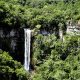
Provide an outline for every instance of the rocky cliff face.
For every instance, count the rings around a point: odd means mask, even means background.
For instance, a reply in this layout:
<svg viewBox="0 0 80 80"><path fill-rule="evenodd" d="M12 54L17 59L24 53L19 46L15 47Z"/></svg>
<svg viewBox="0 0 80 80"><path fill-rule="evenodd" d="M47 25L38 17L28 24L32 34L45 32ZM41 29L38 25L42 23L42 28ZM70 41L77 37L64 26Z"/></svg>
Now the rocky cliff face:
<svg viewBox="0 0 80 80"><path fill-rule="evenodd" d="M0 49L7 51L9 51L14 58L15 59L19 60L19 61L23 62L23 58L24 48L24 34L23 29L19 30L21 29L9 28L3 27L5 28L1 27L0 28Z"/></svg>
<svg viewBox="0 0 80 80"><path fill-rule="evenodd" d="M9 51L10 55L12 55L14 59L15 59L23 63L24 61L23 62L24 58L24 29L17 28L5 27L1 27L0 25L0 49L4 50L5 51ZM61 33L58 27L54 28L56 27L53 28L49 30L45 28L46 29L41 29L39 33L40 34L45 35L45 36L49 34L53 34L57 36L58 38L61 37L62 39L62 34L63 36L62 31ZM31 45L33 43L34 37L32 37L31 41ZM31 52L32 50L32 45L31 47Z"/></svg>
<svg viewBox="0 0 80 80"><path fill-rule="evenodd" d="M71 22L67 24L67 29L66 33L67 33L71 35L76 35L74 34L79 35L80 35L80 23L78 22L79 23Z"/></svg>

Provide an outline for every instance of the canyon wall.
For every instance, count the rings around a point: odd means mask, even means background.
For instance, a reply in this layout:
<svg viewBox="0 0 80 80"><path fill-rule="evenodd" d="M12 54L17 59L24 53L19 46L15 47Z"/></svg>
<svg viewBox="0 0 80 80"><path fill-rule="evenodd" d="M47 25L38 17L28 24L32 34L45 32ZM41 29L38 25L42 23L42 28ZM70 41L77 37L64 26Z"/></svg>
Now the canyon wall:
<svg viewBox="0 0 80 80"><path fill-rule="evenodd" d="M3 51L8 51L10 54L11 55L15 58L14 59L20 60L22 62L24 61L20 59L23 59L24 49L24 30L22 29L8 28L4 27L0 27L0 49L5 50Z"/></svg>

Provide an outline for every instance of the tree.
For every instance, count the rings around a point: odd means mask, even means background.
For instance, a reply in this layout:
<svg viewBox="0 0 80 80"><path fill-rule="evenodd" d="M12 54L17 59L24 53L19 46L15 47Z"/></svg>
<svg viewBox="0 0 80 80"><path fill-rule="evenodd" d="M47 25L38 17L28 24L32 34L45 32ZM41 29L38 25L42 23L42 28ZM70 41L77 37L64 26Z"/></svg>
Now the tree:
<svg viewBox="0 0 80 80"><path fill-rule="evenodd" d="M19 79L24 80L22 79L27 80L28 80L29 76L29 75L24 69L20 62L18 62L14 60L13 59L8 53L9 52L7 52L0 50L0 79L2 80L6 79L4 80L11 80L15 79L16 80L21 80Z"/></svg>

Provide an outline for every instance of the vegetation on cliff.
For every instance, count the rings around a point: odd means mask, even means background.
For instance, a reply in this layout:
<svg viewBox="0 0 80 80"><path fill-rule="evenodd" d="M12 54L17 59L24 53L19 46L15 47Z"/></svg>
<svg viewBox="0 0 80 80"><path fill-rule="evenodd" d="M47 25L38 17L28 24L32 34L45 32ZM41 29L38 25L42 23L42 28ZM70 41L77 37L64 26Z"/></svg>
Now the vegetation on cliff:
<svg viewBox="0 0 80 80"><path fill-rule="evenodd" d="M33 75L32 80L79 80L80 78L80 36L68 36L70 35L65 36L64 42L61 41L56 39L55 36L51 35L45 36L39 35L35 38L34 47L33 45L34 51L33 60L35 71L35 73Z"/></svg>
<svg viewBox="0 0 80 80"><path fill-rule="evenodd" d="M24 69L20 62L15 61L17 60L13 60L13 58L8 54L10 53L0 50L0 80L28 80L29 76L29 75Z"/></svg>
<svg viewBox="0 0 80 80"><path fill-rule="evenodd" d="M61 23L65 26L63 27L67 26L65 25L67 20L69 20L73 19L75 22L75 20L79 20L80 18L80 6L79 8L80 1L78 0L68 0L70 1L66 0L61 1L51 0L7 0L9 1L5 0L0 0L0 24L2 24L2 25L7 27L9 26L18 28L21 27L26 27L35 28L36 25L40 24L42 28L48 28L48 29L50 28L57 27L59 23Z"/></svg>
<svg viewBox="0 0 80 80"><path fill-rule="evenodd" d="M34 36L33 34L32 46L31 45L32 49L31 59L31 64L33 68L33 69L32 73L29 73L24 70L23 65L19 62L13 59L7 52L0 50L0 80L80 80L80 36L75 36L77 35L72 36L68 35L65 36L63 41L62 41L59 39L56 38L58 37L51 33L54 31L58 32L59 29L65 30L66 28L67 22L68 20L72 21L71 20L75 23L80 20L80 0L60 0L62 1L56 0L0 0L0 28L4 27L9 28L21 29L24 28L24 27L33 29L35 32L37 27L40 30L38 31L43 30L49 31L51 32L45 35L41 34L37 34L37 32L36 31ZM2 39L1 37L0 39Z"/></svg>

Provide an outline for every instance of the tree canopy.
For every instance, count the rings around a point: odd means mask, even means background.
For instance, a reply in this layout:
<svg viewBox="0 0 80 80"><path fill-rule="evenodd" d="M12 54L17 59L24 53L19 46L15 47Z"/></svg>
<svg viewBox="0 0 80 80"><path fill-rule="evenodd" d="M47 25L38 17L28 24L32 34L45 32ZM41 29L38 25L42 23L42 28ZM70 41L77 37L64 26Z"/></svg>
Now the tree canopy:
<svg viewBox="0 0 80 80"><path fill-rule="evenodd" d="M27 80L28 80L29 75L30 74L26 72L20 62L15 61L17 60L13 60L13 58L8 54L10 53L0 50L0 79L2 80L6 79L4 80L11 80L15 79L16 80L21 80L19 79L24 80L22 79Z"/></svg>
<svg viewBox="0 0 80 80"><path fill-rule="evenodd" d="M52 34L50 34L50 33L46 35L40 34L35 33L33 37L32 35L33 40L31 44L32 50L31 60L31 64L33 67L33 71L30 73L26 72L23 67L23 65L19 62L13 59L9 54L10 53L0 50L0 80L80 80L80 36L75 35L73 36L67 35L64 37L64 41L62 41ZM0 0L0 28L2 27L20 29L25 28L29 28L35 31L36 33L36 28L40 30L43 29L50 30L50 31L55 29L58 32L59 27L60 28L64 30L66 30L65 29L67 25L67 21L70 20L70 21L73 20L75 24L76 23L80 20L80 0ZM23 39L24 38L20 39L23 40ZM2 39L1 37L0 39Z"/></svg>
<svg viewBox="0 0 80 80"><path fill-rule="evenodd" d="M16 27L26 27L35 28L36 25L40 24L42 28L43 27L47 27L49 28L54 25L55 26L59 24L60 23L66 24L66 21L71 19L75 20L79 20L80 18L80 9L79 5L80 1L78 0L68 0L70 1L66 0L61 1L49 0L7 0L9 1L5 0L0 0L0 23L7 26Z"/></svg>

